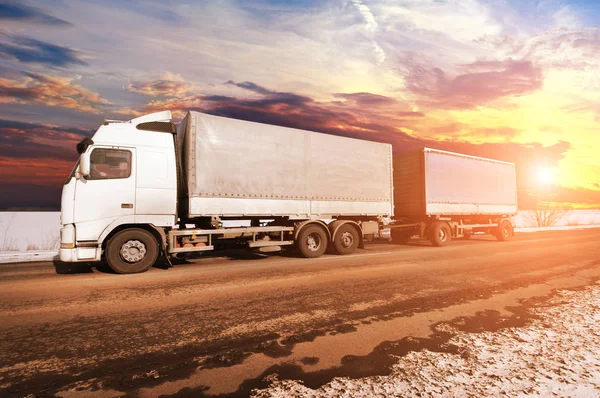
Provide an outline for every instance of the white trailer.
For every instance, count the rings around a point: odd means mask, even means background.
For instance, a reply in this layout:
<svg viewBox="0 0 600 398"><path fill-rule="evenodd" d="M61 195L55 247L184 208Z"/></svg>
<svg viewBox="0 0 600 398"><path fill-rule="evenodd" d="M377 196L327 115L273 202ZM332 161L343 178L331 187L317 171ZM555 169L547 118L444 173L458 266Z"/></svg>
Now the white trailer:
<svg viewBox="0 0 600 398"><path fill-rule="evenodd" d="M63 188L61 203L61 261L88 262L105 260L118 273L144 272L162 255L169 261L194 253L236 246L250 248L295 246L304 257L318 257L330 248L339 254L350 254L363 245L363 240L378 233L385 219L393 217L391 234L394 242L403 242L415 235L427 237L437 246L446 245L452 237L466 237L475 232L494 232L501 241L512 237L512 227L507 217L516 212L516 182L513 164L428 149L392 159L392 145L189 112L179 127L171 122L171 113L166 111L140 117L126 122L106 121L91 138L86 138L76 146L80 157ZM248 226L225 228L224 223L243 220Z"/></svg>
<svg viewBox="0 0 600 398"><path fill-rule="evenodd" d="M425 148L394 157L395 214L394 221L390 226L393 242L402 243L416 235L427 238L436 246L444 246L453 238L469 238L473 233L482 232L494 234L499 240L510 240L513 235L513 228L509 217L517 213L517 194L515 164L506 162L432 149Z"/></svg>
<svg viewBox="0 0 600 398"><path fill-rule="evenodd" d="M63 187L61 210L61 260L69 262L106 260L112 269L119 273L144 272L162 255L170 258L237 245L253 248L295 245L304 257L321 256L329 246L339 254L349 254L362 245L363 237L376 234L381 218L391 216L393 207L392 154L391 145L237 120L191 112L178 127L171 122L171 114L167 111L140 117L127 122L106 121L91 139L87 138L77 145L81 157ZM223 228L223 221L244 220L251 224L247 227Z"/></svg>
<svg viewBox="0 0 600 398"><path fill-rule="evenodd" d="M188 218L217 216L221 218L258 217L288 217L292 219L331 218L346 216L373 217L392 215L392 145L220 117L190 111L179 126L177 134L182 170L185 183L184 199L189 205L185 215Z"/></svg>

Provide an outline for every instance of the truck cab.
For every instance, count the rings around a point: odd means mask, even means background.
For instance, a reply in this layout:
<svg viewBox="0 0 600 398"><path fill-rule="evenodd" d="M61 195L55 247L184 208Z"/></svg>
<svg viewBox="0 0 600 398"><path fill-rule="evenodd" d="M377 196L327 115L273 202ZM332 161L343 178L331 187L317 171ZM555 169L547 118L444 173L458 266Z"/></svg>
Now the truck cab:
<svg viewBox="0 0 600 398"><path fill-rule="evenodd" d="M91 138L86 138L78 145L79 159L64 185L61 200L61 236L60 259L66 262L100 261L105 242L117 233L133 226L146 230L160 241L164 239L164 227L171 227L176 223L177 191L177 175L173 126L169 110L148 115L125 122L106 121ZM121 257L135 260L148 253L149 248L137 238L125 243Z"/></svg>

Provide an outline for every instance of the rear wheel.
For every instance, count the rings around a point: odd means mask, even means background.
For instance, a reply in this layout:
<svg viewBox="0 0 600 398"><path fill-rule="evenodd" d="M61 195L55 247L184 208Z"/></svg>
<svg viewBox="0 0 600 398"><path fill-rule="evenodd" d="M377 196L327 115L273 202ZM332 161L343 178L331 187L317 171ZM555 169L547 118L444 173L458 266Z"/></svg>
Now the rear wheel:
<svg viewBox="0 0 600 398"><path fill-rule="evenodd" d="M513 229L512 225L509 221L505 220L500 223L496 232L496 236L499 241L508 241L512 239L513 233Z"/></svg>
<svg viewBox="0 0 600 398"><path fill-rule="evenodd" d="M340 227L337 231L333 241L333 245L336 252L341 255L353 253L359 245L360 237L356 229L352 225L346 224Z"/></svg>
<svg viewBox="0 0 600 398"><path fill-rule="evenodd" d="M451 231L449 226L447 223L440 221L433 223L429 229L429 239L433 245L438 247L445 246L450 242L451 238Z"/></svg>
<svg viewBox="0 0 600 398"><path fill-rule="evenodd" d="M159 251L158 243L152 234L145 230L136 228L120 231L109 240L106 249L106 259L111 269L118 273L123 274L144 272L153 265L158 257Z"/></svg>
<svg viewBox="0 0 600 398"><path fill-rule="evenodd" d="M305 258L313 258L318 257L324 254L327 248L328 239L327 234L323 228L317 225L309 225L301 229L298 238L297 245L300 252Z"/></svg>

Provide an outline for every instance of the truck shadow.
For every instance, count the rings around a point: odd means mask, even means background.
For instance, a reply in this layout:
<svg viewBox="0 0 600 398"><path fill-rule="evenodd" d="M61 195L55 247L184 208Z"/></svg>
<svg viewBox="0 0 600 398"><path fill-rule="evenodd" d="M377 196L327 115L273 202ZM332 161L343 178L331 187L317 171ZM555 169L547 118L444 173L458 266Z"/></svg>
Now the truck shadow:
<svg viewBox="0 0 600 398"><path fill-rule="evenodd" d="M457 243L464 244L472 243L474 244L495 242L499 242L496 238L488 236L483 235L474 238L466 239L452 239L449 244L450 246ZM408 241L403 243L396 243L390 242L389 244L393 246L402 246L425 247L433 247L432 243L427 240L412 239Z"/></svg>
<svg viewBox="0 0 600 398"><path fill-rule="evenodd" d="M53 264L55 268L56 274L73 274L92 273L94 272L91 266L87 263L68 263L62 262L58 260L53 260Z"/></svg>

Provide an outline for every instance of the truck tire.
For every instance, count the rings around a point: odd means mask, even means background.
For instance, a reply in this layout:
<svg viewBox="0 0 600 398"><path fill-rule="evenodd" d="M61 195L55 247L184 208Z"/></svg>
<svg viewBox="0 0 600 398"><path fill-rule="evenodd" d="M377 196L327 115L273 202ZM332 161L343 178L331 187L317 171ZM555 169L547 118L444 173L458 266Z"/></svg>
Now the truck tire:
<svg viewBox="0 0 600 398"><path fill-rule="evenodd" d="M304 258L315 258L324 254L327 248L328 242L328 236L325 230L320 226L312 224L305 227L300 231L297 242L298 249Z"/></svg>
<svg viewBox="0 0 600 398"><path fill-rule="evenodd" d="M106 259L111 269L117 273L121 274L138 273L147 271L154 263L158 259L159 249L158 243L152 234L145 230L137 228L123 230L119 232L110 239L106 248Z"/></svg>
<svg viewBox="0 0 600 398"><path fill-rule="evenodd" d="M429 239L432 244L437 247L446 246L450 242L451 238L451 231L449 225L445 222L441 221L437 221L430 226L429 231Z"/></svg>
<svg viewBox="0 0 600 398"><path fill-rule="evenodd" d="M513 229L512 224L507 220L505 220L500 223L496 232L496 236L499 241L508 241L512 239L513 235Z"/></svg>
<svg viewBox="0 0 600 398"><path fill-rule="evenodd" d="M397 244L403 244L407 242L412 236L412 233L398 228L393 228L390 230L391 240L392 238L392 243Z"/></svg>
<svg viewBox="0 0 600 398"><path fill-rule="evenodd" d="M342 255L350 254L354 252L358 246L360 241L360 236L356 229L352 225L347 224L340 226L336 233L333 240L333 247L336 253Z"/></svg>

